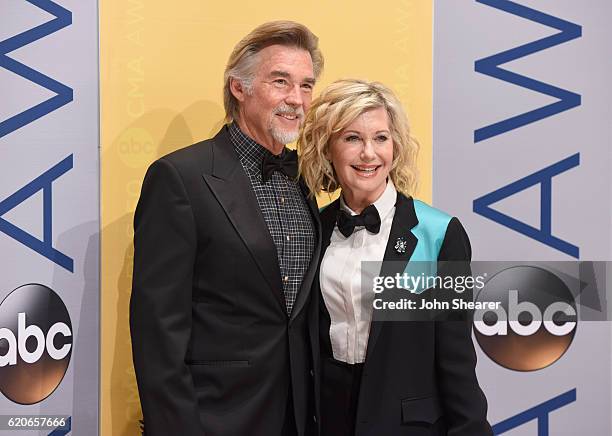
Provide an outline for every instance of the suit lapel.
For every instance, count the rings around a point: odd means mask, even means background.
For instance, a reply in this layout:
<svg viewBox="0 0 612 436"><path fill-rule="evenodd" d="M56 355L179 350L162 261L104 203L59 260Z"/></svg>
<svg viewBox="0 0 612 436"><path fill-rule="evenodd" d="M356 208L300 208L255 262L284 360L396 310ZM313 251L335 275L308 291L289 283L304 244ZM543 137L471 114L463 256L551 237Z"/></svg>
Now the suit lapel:
<svg viewBox="0 0 612 436"><path fill-rule="evenodd" d="M276 299L286 314L286 308L282 288L281 278L277 252L247 175L242 168L229 136L228 128L226 125L213 140L213 159L212 170L210 174L204 173L203 177L224 210L232 224L243 241L267 282Z"/></svg>
<svg viewBox="0 0 612 436"><path fill-rule="evenodd" d="M408 198L398 192L395 206L396 210L394 216L388 241L387 242L380 275L384 277L389 276L394 276L398 273L401 274L405 271L406 266L416 247L417 239L410 230L418 224L418 222L412 198ZM385 322L387 311L382 311L371 324L370 332L366 354L366 363L374 348ZM405 250L400 250L396 249L397 242L405 243Z"/></svg>
<svg viewBox="0 0 612 436"><path fill-rule="evenodd" d="M318 260L315 281L315 291L317 294L315 300L317 304L317 308L313 308L314 314L315 326L314 330L316 337L316 341L319 342L319 329L327 330L327 340L323 339L319 344L321 353L332 355L331 345L329 338L329 330L330 316L325 304L324 298L322 296L320 282L317 275L320 273L320 267L325 253L330 244L332 234L336 224L336 220L340 203L339 198L325 208L320 214L322 232L321 243L321 255Z"/></svg>
<svg viewBox="0 0 612 436"><path fill-rule="evenodd" d="M340 205L340 201L341 200L337 199L325 208L321 213L320 217L321 221L322 233L322 242L321 253L324 254L330 243L331 237L336 224L336 220ZM322 260L323 255L319 260L319 265Z"/></svg>
<svg viewBox="0 0 612 436"><path fill-rule="evenodd" d="M310 197L308 189L302 179L300 179L299 184L302 194L307 204L314 224L316 240L315 248L313 252L308 270L304 276L291 313L291 321L294 320L303 308L310 294L315 273L318 269L318 265L321 249L321 224L317 204L315 199Z"/></svg>

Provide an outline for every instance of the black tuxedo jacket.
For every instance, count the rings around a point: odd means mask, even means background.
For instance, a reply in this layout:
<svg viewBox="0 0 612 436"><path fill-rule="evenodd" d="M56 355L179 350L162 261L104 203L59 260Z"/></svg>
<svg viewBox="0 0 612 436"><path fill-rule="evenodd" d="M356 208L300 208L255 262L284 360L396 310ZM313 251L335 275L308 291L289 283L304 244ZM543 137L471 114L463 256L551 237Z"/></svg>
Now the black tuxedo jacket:
<svg viewBox="0 0 612 436"><path fill-rule="evenodd" d="M274 436L280 434L288 401L291 394L299 436L306 434L306 428L313 423L312 366L313 351L306 322L312 285L320 249L320 226L316 204L309 200L317 235L317 244L290 317L286 311L276 249L249 181L232 146L226 126L213 138L174 152L153 163L145 176L134 222L134 268L130 315L133 356L147 436Z"/></svg>
<svg viewBox="0 0 612 436"><path fill-rule="evenodd" d="M478 436L493 435L486 418L487 408L486 399L478 384L475 373L476 357L471 337L470 314L458 312L454 321L372 321L358 400L355 436L403 435L410 436ZM413 199L398 194L393 222L384 257L384 261L394 261L390 267L383 264L381 275L392 276L397 272L402 273L414 254L418 243L440 246L437 260L438 275L470 274L469 265L471 250L468 238L459 221L421 203L419 207L427 213L418 217ZM320 292L317 272L313 304L318 306L318 315L319 341L322 358L332 355L329 334L330 317ZM322 256L329 245L339 207L338 199L321 212L322 232ZM444 222L439 241L428 240L433 234L424 221L416 232L416 225L428 215ZM321 395L321 362L316 365L316 395ZM394 245L399 237L408 242L405 253L398 253ZM321 411L324 421L326 411ZM322 432L321 436L332 436Z"/></svg>

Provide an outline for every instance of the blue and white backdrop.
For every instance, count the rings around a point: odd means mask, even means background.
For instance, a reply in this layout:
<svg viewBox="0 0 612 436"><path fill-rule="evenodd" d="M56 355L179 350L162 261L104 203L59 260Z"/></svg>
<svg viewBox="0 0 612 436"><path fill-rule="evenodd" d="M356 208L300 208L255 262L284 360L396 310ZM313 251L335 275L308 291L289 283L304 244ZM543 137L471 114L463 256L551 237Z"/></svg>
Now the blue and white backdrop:
<svg viewBox="0 0 612 436"><path fill-rule="evenodd" d="M612 88L609 83L612 72L609 19L612 15L612 3L602 0L579 2L568 0L547 1L463 0L434 2L434 95L433 204L461 218L470 236L475 260L500 260L527 263L531 261L608 261L611 257L611 202ZM528 371L509 369L494 362L477 344L479 377L490 403L489 417L496 433L517 436L579 435L612 435L610 390L611 386L611 331L605 293L600 289L598 315L578 322L569 349L552 365ZM598 281L605 284L605 267L598 269Z"/></svg>
<svg viewBox="0 0 612 436"><path fill-rule="evenodd" d="M0 3L0 365L0 434L26 426L32 429L18 434L55 435L73 434L98 435L99 361L99 164L98 31L98 2L69 0L58 3L50 0L6 1ZM63 425L30 421L7 420L19 416L64 416Z"/></svg>

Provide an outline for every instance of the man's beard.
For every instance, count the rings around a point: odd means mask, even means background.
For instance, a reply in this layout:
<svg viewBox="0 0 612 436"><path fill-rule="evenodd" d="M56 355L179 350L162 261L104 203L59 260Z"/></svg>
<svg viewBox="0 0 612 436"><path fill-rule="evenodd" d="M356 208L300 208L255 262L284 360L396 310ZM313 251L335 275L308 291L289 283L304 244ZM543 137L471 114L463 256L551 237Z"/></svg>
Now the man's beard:
<svg viewBox="0 0 612 436"><path fill-rule="evenodd" d="M269 125L269 130L275 141L285 145L296 141L299 135L299 129L304 119L304 111L301 106L294 108L286 104L282 104L273 110ZM275 116L281 113L295 115L298 117L299 123L298 127L294 130L288 131L275 126L273 121Z"/></svg>

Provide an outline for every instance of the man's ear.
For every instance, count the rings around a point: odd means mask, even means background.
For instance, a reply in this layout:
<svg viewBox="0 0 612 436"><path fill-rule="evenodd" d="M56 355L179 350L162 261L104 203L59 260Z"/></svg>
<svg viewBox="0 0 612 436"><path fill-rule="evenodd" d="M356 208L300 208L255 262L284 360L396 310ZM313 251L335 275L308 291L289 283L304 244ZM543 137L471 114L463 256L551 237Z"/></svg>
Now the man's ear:
<svg viewBox="0 0 612 436"><path fill-rule="evenodd" d="M241 81L235 78L231 77L230 80L229 87L232 94L239 102L243 102L245 97L246 91Z"/></svg>

